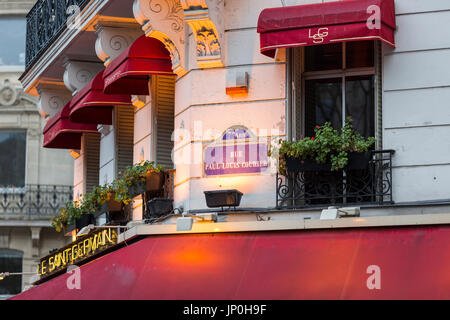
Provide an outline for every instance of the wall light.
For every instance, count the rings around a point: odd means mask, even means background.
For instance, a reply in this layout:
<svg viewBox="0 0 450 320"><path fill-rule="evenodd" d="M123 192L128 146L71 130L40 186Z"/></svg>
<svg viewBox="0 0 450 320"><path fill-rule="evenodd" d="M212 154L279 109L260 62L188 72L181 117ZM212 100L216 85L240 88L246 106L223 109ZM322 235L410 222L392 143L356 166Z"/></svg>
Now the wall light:
<svg viewBox="0 0 450 320"><path fill-rule="evenodd" d="M13 276L25 276L30 275L28 276L38 275L35 273L15 273L3 272L5 273L0 273L0 282L8 277Z"/></svg>

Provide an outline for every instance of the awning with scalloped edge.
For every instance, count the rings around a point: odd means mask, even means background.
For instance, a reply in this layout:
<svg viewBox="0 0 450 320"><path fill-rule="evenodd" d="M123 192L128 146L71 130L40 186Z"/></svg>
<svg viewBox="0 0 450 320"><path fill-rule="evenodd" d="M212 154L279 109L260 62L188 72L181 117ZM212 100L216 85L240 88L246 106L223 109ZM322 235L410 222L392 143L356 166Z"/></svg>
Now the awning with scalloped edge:
<svg viewBox="0 0 450 320"><path fill-rule="evenodd" d="M141 36L126 50L118 57L105 69L104 76L104 92L108 94L120 94L149 95L149 77L153 75L173 75L171 58L169 53L163 44L157 39Z"/></svg>
<svg viewBox="0 0 450 320"><path fill-rule="evenodd" d="M396 28L395 7L394 0L346 0L314 4L266 9L260 14L257 31L260 33L261 53L270 57L275 57L276 49L318 45L351 41L370 40L379 40L395 48L394 32Z"/></svg>
<svg viewBox="0 0 450 320"><path fill-rule="evenodd" d="M63 109L48 122L44 129L44 148L65 149L72 149L76 150L81 148L81 139L83 134L88 133L94 134L98 132L97 125L90 124L74 123L69 119L70 111L70 102Z"/></svg>
<svg viewBox="0 0 450 320"><path fill-rule="evenodd" d="M131 94L105 94L104 91L103 72L102 70L88 85L73 98L71 103L70 118L73 122L82 123L112 125L112 114L113 108L117 106L130 105L131 103Z"/></svg>

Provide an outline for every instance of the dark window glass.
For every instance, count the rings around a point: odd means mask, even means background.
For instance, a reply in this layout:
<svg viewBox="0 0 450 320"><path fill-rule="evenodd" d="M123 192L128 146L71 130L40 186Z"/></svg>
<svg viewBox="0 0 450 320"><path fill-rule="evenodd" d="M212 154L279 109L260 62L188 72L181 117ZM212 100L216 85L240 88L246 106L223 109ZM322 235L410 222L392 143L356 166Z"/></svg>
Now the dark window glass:
<svg viewBox="0 0 450 320"><path fill-rule="evenodd" d="M26 150L26 131L0 131L0 186L7 187L25 187Z"/></svg>
<svg viewBox="0 0 450 320"><path fill-rule="evenodd" d="M305 135L312 138L314 135L314 129L317 125L321 126L327 122L331 122L334 128L339 129L342 127L342 78L338 78L334 79L329 79L309 80L305 82L305 118L306 126Z"/></svg>
<svg viewBox="0 0 450 320"><path fill-rule="evenodd" d="M4 272L15 273L22 273L23 267L23 253L19 251L7 249L0 249L0 273ZM16 295L22 291L22 276L12 276L6 278L0 282L0 295Z"/></svg>
<svg viewBox="0 0 450 320"><path fill-rule="evenodd" d="M375 133L374 122L374 116L375 112L374 107L374 76L370 75L371 76L346 77L346 116L350 116L353 120L353 126L360 134L366 137L373 137Z"/></svg>
<svg viewBox="0 0 450 320"><path fill-rule="evenodd" d="M315 71L334 70L343 68L342 61L343 63L343 53L342 44L332 44L313 46L305 48L305 71Z"/></svg>
<svg viewBox="0 0 450 320"><path fill-rule="evenodd" d="M0 48L0 66L25 65L25 53L26 31L26 22L25 18L15 17L4 17L0 19L0 37L1 41Z"/></svg>
<svg viewBox="0 0 450 320"><path fill-rule="evenodd" d="M346 43L346 68L353 68L374 67L374 41L359 41L357 42L350 42Z"/></svg>

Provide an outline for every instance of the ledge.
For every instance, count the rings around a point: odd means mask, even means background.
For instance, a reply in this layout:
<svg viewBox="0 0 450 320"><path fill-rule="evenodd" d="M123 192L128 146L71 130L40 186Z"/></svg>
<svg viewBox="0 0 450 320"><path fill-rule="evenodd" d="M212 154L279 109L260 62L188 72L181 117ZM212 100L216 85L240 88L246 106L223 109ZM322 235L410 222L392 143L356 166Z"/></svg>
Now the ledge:
<svg viewBox="0 0 450 320"><path fill-rule="evenodd" d="M176 230L176 224L158 225L139 225L132 228L119 236L119 242L127 241L140 236L190 234L223 233L252 232L300 230L331 229L356 228L382 227L432 225L443 225L450 224L450 213L448 214L410 215L388 216L383 216L352 218L344 218L333 220L310 220L304 219L260 221L229 222L221 223L194 223L191 231L184 231L180 232Z"/></svg>

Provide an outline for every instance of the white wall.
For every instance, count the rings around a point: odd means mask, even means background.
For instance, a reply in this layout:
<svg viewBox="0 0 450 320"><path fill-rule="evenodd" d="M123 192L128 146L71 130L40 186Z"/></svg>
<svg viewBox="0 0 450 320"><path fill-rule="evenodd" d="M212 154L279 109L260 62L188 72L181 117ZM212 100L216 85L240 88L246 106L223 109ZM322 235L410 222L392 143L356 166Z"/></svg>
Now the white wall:
<svg viewBox="0 0 450 320"><path fill-rule="evenodd" d="M450 197L447 191L450 186L450 112L448 105L450 94L450 38L448 34L450 18L450 2L446 0L423 1L417 0L396 0L396 8L398 29L395 36L397 48L394 50L384 46L383 73L383 141L385 149L395 149L393 177L393 196L395 202L447 199Z"/></svg>
<svg viewBox="0 0 450 320"><path fill-rule="evenodd" d="M198 69L194 53L189 53L189 61L190 71L176 82L175 116L175 129L183 128L191 134L176 145L175 160L177 164L175 183L175 206L182 205L189 210L206 209L204 191L232 189L237 189L244 193L241 207L275 207L275 176L269 171L264 174L232 176L205 177L202 163L184 164L178 162L186 153L191 154L193 159L203 158L201 154L204 147L231 126L240 125L246 126L259 136L265 136L273 129L281 130L281 135L284 135L284 120L286 101L286 70L284 57L279 62L260 54L259 35L256 30L259 14L264 8L281 6L281 1L269 0L251 0L247 1L235 0L227 0L225 7L225 32L222 48L224 55L224 68L208 69ZM249 95L231 96L226 94L227 76L237 71L249 73ZM191 33L189 48L195 48L194 40ZM207 136L207 131L215 131L217 135ZM196 126L202 130L193 130Z"/></svg>

